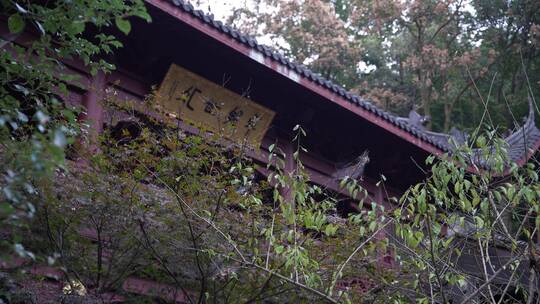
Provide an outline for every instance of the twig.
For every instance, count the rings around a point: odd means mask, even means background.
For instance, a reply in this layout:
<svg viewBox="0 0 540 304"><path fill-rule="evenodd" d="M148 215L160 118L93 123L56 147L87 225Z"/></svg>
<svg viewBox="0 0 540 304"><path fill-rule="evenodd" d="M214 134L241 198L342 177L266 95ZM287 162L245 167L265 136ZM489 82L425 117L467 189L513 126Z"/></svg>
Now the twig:
<svg viewBox="0 0 540 304"><path fill-rule="evenodd" d="M231 240L230 236L226 234L220 229L211 221L204 217L200 215L182 198L164 181L146 166L142 162L138 161L148 172L169 190L177 197L179 202L183 205L192 213L198 218L206 223L222 236L232 246L234 250L245 264L247 261L243 254L240 251L235 243Z"/></svg>
<svg viewBox="0 0 540 304"><path fill-rule="evenodd" d="M331 303L338 303L337 301L330 296L322 292L305 285L301 283L286 277L270 269L267 269L254 263L250 262L242 262L236 259L232 258L230 259L232 259L243 264L243 265L253 267L260 270L277 277L305 290L310 292Z"/></svg>
<svg viewBox="0 0 540 304"><path fill-rule="evenodd" d="M501 304L512 282L512 280L514 276L518 269L518 267L516 267L512 273L503 291L497 304Z"/></svg>
<svg viewBox="0 0 540 304"><path fill-rule="evenodd" d="M203 272L198 250L195 253L195 261L199 272L201 277L201 287L200 289L198 303L202 303L206 289L206 276L204 270ZM194 248L197 249L199 248L197 241L199 236L195 236L194 229L188 217L182 204L178 204L182 213L186 219L186 221L192 242ZM218 208L219 206L219 199L218 201Z"/></svg>
<svg viewBox="0 0 540 304"><path fill-rule="evenodd" d="M189 301L190 303L194 303L189 294L182 286L176 277L176 276L169 268L160 256L152 245L150 241L150 239L144 227L144 223L141 221L139 221L139 226L144 237L147 245L158 262L163 268L168 275L175 281L177 287L179 287L182 292ZM176 290L175 292L175 297L176 295Z"/></svg>
<svg viewBox="0 0 540 304"><path fill-rule="evenodd" d="M521 258L517 256L510 259L498 270L480 286L473 292L464 299L461 303L461 304L465 304L470 303L470 302L480 291L491 283L501 272L506 270L506 267L512 263L513 262L520 259Z"/></svg>
<svg viewBox="0 0 540 304"><path fill-rule="evenodd" d="M435 274L439 288L443 301L443 303L448 303L445 292L444 291L442 279L438 270L436 260L434 247L433 242L433 233L431 227L431 222L429 214L429 210L426 217L427 221L427 226L429 238L430 248L430 256L432 261Z"/></svg>
<svg viewBox="0 0 540 304"><path fill-rule="evenodd" d="M392 222L390 220L383 225L369 237L356 247L355 249L349 256L341 265L334 278L334 281L331 287L329 294L331 295L337 283L337 279L341 276L342 273L344 268L363 246L365 246L372 239L383 229L389 224Z"/></svg>
<svg viewBox="0 0 540 304"><path fill-rule="evenodd" d="M275 213L273 213L272 216L272 221L270 235L270 239L268 243L267 253L265 265L265 268L269 268L270 252L272 245L273 233L275 222ZM274 204L274 209L276 208L275 205L275 201Z"/></svg>

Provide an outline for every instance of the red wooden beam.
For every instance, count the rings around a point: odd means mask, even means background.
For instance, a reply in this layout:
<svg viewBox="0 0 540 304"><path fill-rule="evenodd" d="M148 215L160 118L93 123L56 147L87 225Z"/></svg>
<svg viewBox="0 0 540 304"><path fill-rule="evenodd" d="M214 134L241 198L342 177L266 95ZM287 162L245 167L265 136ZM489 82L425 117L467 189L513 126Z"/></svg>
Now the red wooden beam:
<svg viewBox="0 0 540 304"><path fill-rule="evenodd" d="M231 37L204 23L204 22L179 8L167 0L146 0L146 2L192 27L198 31L207 35L215 40L257 62L295 82L309 90L342 107L352 112L366 120L378 126L428 152L435 155L442 155L443 151L403 130L375 114L368 111L352 103L335 93L298 74L287 66L266 56L254 49L242 44Z"/></svg>
<svg viewBox="0 0 540 304"><path fill-rule="evenodd" d="M311 181L323 188L326 188L348 197L351 195L339 186L339 181L333 180L332 175L336 168L329 163L325 162L306 152L300 151L300 159L304 165ZM159 115L143 107L142 100L144 96L141 89L143 86L135 80L126 75L120 76L115 71L108 79L122 79L113 87L109 86L109 90L106 94L110 97L114 96L118 101L130 101L135 102L137 110L142 110L145 114L158 119L162 119ZM260 149L247 149L245 154L249 157L265 165L268 164L268 147L277 140L265 136L262 142ZM286 166L285 171L290 173L294 168L294 161L292 155L295 151L289 140L281 140L278 146L285 152L286 156L284 160ZM379 191L375 181L365 176L360 182L361 186L373 195L371 199L375 199L374 194ZM175 124L180 128L189 134L200 135L200 130L188 124L181 121L176 121ZM398 197L400 192L391 188L387 188L388 195ZM232 144L229 140L222 139L222 145L226 146ZM262 174L268 176L269 171L264 168L258 171ZM387 205L387 198L375 201ZM139 89L139 93L131 93ZM108 81L110 83L115 81Z"/></svg>
<svg viewBox="0 0 540 304"><path fill-rule="evenodd" d="M229 36L208 25L201 20L186 12L174 5L168 0L146 0L146 2L168 14L230 48L259 63L294 82L336 104L352 112L379 127L401 138L431 154L438 156L442 156L444 151L389 122L383 118L373 113L354 104L337 94L301 75L292 70L287 66L278 61L266 56L258 51L241 43ZM524 165L535 152L530 152L517 162L519 166ZM467 170L472 173L476 173L479 171L469 166ZM534 144L535 150L540 148L540 141Z"/></svg>

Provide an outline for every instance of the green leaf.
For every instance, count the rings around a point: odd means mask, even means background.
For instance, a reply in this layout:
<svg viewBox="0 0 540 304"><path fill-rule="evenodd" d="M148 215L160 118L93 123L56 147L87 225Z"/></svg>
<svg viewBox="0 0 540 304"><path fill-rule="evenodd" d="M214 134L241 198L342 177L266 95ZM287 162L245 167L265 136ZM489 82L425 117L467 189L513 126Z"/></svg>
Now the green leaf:
<svg viewBox="0 0 540 304"><path fill-rule="evenodd" d="M120 17L118 17L115 19L115 23L118 29L121 31L126 35L127 35L130 33L131 29L131 25L130 21L124 19Z"/></svg>
<svg viewBox="0 0 540 304"><path fill-rule="evenodd" d="M481 229L484 228L484 223L485 223L483 219L481 217L475 216L474 218L476 226Z"/></svg>
<svg viewBox="0 0 540 304"><path fill-rule="evenodd" d="M483 136L479 136L476 142L477 146L478 147L480 148L485 147L486 143L486 138Z"/></svg>
<svg viewBox="0 0 540 304"><path fill-rule="evenodd" d="M328 225L327 225L325 229L325 233L327 236L331 236L335 235L336 232L338 228L338 226L335 226L330 224Z"/></svg>
<svg viewBox="0 0 540 304"><path fill-rule="evenodd" d="M141 10L143 11L139 11L135 13L135 15L143 19L148 22L151 22L152 20L151 16L148 14L146 10Z"/></svg>
<svg viewBox="0 0 540 304"><path fill-rule="evenodd" d="M1 203L0 206L0 215L5 216L12 214L15 210L11 204L7 203Z"/></svg>
<svg viewBox="0 0 540 304"><path fill-rule="evenodd" d="M341 188L343 188L347 182L348 178L347 180L347 177L344 178L340 181L339 186Z"/></svg>
<svg viewBox="0 0 540 304"><path fill-rule="evenodd" d="M479 201L481 201L479 196L474 196L472 202L472 206L475 207L481 202Z"/></svg>
<svg viewBox="0 0 540 304"><path fill-rule="evenodd" d="M8 19L8 27L10 32L13 33L18 33L22 32L25 26L25 22L21 15L17 14L12 14Z"/></svg>
<svg viewBox="0 0 540 304"><path fill-rule="evenodd" d="M457 195L458 194L460 193L462 188L461 189L461 184L460 182L456 182L454 186L454 191Z"/></svg>
<svg viewBox="0 0 540 304"><path fill-rule="evenodd" d="M364 230L366 230L364 226L361 226L359 230L359 234L360 236L364 236L364 235L366 231Z"/></svg>
<svg viewBox="0 0 540 304"><path fill-rule="evenodd" d="M68 32L72 35L76 35L82 33L85 29L85 23L80 21L76 21L72 23L71 24L68 29Z"/></svg>
<svg viewBox="0 0 540 304"><path fill-rule="evenodd" d="M489 204L487 199L483 199L480 205L480 207L483 213L486 214L488 213L489 209Z"/></svg>
<svg viewBox="0 0 540 304"><path fill-rule="evenodd" d="M519 192L519 195L522 197L524 197L527 203L531 203L535 197L535 193L529 188L525 187L526 188L522 188Z"/></svg>
<svg viewBox="0 0 540 304"><path fill-rule="evenodd" d="M370 223L368 229L369 227L369 230L373 232L377 227L377 222L374 221Z"/></svg>

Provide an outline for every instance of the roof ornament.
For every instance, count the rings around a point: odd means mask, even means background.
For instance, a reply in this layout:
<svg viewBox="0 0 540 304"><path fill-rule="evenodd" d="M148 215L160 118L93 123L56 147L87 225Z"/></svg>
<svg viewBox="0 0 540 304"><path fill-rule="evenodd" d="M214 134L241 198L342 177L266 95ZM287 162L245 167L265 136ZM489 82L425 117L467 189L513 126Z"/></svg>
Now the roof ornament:
<svg viewBox="0 0 540 304"><path fill-rule="evenodd" d="M470 135L465 131L460 130L455 127L452 127L449 134L451 138L456 142L454 143L458 145L456 146L461 146L466 144L468 141L470 137Z"/></svg>
<svg viewBox="0 0 540 304"><path fill-rule="evenodd" d="M428 115L425 116L418 113L417 111L419 107L416 104L410 112L409 111L408 117L397 117L397 121L402 121L423 131L427 130L425 126L431 119L432 118Z"/></svg>
<svg viewBox="0 0 540 304"><path fill-rule="evenodd" d="M370 162L369 154L369 150L365 150L362 154L351 161L343 164L336 164L336 169L332 175L333 179L340 180L347 177L353 179L358 179L364 175L366 165Z"/></svg>
<svg viewBox="0 0 540 304"><path fill-rule="evenodd" d="M505 165L507 166L511 163L526 160L530 154L533 154L540 142L540 130L536 127L535 118L535 108L532 100L529 96L528 105L529 103L529 113L523 120L523 124L510 134L504 138L506 145L506 151L509 162ZM474 155L473 162L485 169L491 169L492 165L492 161L483 155L481 149L474 149L473 151ZM493 147L489 147L490 149L494 149Z"/></svg>

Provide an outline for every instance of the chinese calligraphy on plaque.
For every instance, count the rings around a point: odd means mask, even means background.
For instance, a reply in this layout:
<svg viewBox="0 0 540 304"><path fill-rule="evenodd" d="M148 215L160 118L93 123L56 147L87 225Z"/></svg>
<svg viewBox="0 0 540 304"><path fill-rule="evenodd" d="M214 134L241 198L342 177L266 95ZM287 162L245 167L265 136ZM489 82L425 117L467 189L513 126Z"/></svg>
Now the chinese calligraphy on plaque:
<svg viewBox="0 0 540 304"><path fill-rule="evenodd" d="M241 142L245 141L255 146L259 145L275 114L274 112L262 106L178 66L173 64L169 69L160 87L157 96L163 109L178 118L189 123L202 125L209 130L224 136L232 140Z"/></svg>

